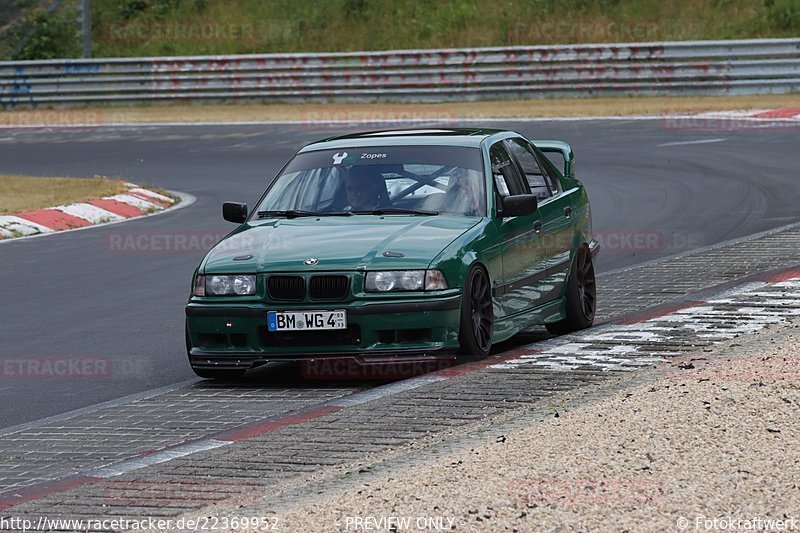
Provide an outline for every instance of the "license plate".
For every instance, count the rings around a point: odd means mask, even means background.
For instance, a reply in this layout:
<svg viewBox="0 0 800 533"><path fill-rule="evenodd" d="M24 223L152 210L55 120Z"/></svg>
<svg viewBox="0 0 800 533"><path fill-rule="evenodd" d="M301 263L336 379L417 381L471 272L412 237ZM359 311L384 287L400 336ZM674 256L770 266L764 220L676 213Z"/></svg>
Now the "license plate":
<svg viewBox="0 0 800 533"><path fill-rule="evenodd" d="M333 311L303 311L285 312L269 311L267 315L268 331L291 331L314 330L338 330L347 328L346 313L343 309Z"/></svg>

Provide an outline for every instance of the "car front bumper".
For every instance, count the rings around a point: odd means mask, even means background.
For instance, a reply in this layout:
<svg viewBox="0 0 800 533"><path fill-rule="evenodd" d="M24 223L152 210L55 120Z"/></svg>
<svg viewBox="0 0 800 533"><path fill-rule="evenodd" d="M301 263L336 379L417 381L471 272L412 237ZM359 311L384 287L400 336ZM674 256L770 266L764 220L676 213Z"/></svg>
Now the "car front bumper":
<svg viewBox="0 0 800 533"><path fill-rule="evenodd" d="M371 363L426 360L443 357L452 358L458 348L461 295L452 295L439 298L374 302L359 301L338 303L291 305L279 305L267 303L233 305L191 302L186 306L187 348L193 368L218 369L248 369L270 361L307 360L325 358L350 358L362 363ZM298 311L303 310L346 310L348 329L342 330L269 332L267 326L267 311Z"/></svg>

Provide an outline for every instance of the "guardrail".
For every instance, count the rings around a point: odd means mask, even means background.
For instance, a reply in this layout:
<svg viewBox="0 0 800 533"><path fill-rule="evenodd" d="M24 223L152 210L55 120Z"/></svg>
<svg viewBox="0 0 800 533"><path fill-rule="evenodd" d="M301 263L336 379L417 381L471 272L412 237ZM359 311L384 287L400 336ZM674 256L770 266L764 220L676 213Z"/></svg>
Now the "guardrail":
<svg viewBox="0 0 800 533"><path fill-rule="evenodd" d="M168 57L0 62L0 105L4 108L134 102L254 100L263 101L383 101L434 102L464 100L554 97L558 96L723 94L786 93L800 90L800 39L768 39L760 40L669 42L388 51L345 53L239 55L191 57Z"/></svg>

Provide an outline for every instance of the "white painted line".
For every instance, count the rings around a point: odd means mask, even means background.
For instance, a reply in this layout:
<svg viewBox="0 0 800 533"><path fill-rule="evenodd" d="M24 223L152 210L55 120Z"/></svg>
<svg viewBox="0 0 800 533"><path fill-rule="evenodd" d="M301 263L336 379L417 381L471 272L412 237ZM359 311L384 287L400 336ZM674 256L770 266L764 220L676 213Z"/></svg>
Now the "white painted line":
<svg viewBox="0 0 800 533"><path fill-rule="evenodd" d="M143 456L124 460L86 473L85 475L94 477L107 478L115 477L136 470L146 467L166 462L192 454L217 448L233 443L230 441L221 441L213 439L201 439L201 440L179 445Z"/></svg>
<svg viewBox="0 0 800 533"><path fill-rule="evenodd" d="M670 142L657 145L660 147L687 145L703 144L723 142L727 140L726 138L715 138L713 139L708 139L689 141L682 141Z"/></svg>
<svg viewBox="0 0 800 533"><path fill-rule="evenodd" d="M375 387L371 389L354 393L326 402L325 405L340 407L350 407L406 391L415 389L428 384L449 379L441 376L432 376L422 375L397 382Z"/></svg>
<svg viewBox="0 0 800 533"><path fill-rule="evenodd" d="M86 220L94 224L99 224L112 221L126 220L126 218L96 206L86 203L77 203L66 205L56 206L52 208L73 216Z"/></svg>

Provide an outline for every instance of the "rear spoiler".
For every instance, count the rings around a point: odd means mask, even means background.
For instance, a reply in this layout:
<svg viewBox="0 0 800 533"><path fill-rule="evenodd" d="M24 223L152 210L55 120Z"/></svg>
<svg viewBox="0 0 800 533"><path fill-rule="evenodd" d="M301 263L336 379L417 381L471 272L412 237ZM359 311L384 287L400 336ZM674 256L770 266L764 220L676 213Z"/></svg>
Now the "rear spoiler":
<svg viewBox="0 0 800 533"><path fill-rule="evenodd" d="M575 168L574 155L572 149L568 143L562 141L550 140L533 140L533 144L543 152L548 153L555 153L560 154L564 161L563 166L563 175L570 178L575 178Z"/></svg>

